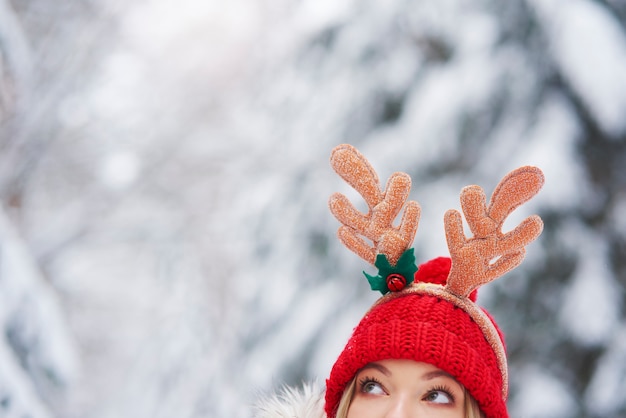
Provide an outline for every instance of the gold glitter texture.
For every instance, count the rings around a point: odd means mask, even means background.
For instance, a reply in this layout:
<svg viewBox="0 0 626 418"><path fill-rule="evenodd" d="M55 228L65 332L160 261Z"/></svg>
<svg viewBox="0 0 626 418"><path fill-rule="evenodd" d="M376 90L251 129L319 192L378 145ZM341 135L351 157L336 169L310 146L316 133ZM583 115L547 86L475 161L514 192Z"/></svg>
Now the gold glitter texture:
<svg viewBox="0 0 626 418"><path fill-rule="evenodd" d="M535 215L527 218L511 231L507 233L501 232L502 225L509 214L519 206L534 196L542 188L544 181L543 174L539 168L526 166L512 171L502 179L493 193L488 207L486 204L484 191L479 186L466 186L461 193L461 204L465 218L474 236L469 239L465 237L460 212L450 209L445 215L444 222L448 246L452 261L452 265L446 287L450 292L459 296L468 296L475 288L492 281L518 266L525 256L525 246L537 238L542 232L543 224L540 218Z"/></svg>
<svg viewBox="0 0 626 418"><path fill-rule="evenodd" d="M352 145L344 144L333 148L330 160L332 168L365 199L369 209L368 214L363 214L356 209L344 195L336 193L330 197L329 206L332 213L342 224L338 231L338 236L345 246L373 265L377 254L384 254L391 265L395 265L402 253L411 246L417 229L420 215L420 207L416 201L407 201L412 181L406 173L397 172L391 175L384 191L381 191L378 176L364 156ZM400 226L394 227L393 222L406 203Z"/></svg>
<svg viewBox="0 0 626 418"><path fill-rule="evenodd" d="M373 307L395 298L413 293L428 294L449 302L465 311L479 327L496 356L503 383L502 396L506 401L508 393L508 368L504 346L493 323L483 310L469 299L469 294L479 287L496 279L519 265L525 256L525 247L542 233L543 223L537 215L529 216L510 232L505 233L501 231L504 221L516 208L536 195L544 183L543 173L537 167L523 166L509 173L500 182L493 193L487 207L484 190L476 185L468 186L463 189L460 196L462 211L474 237L468 238L464 234L461 213L452 209L445 214L444 223L446 238L452 261L450 272L445 286L431 283L414 283L400 292L392 292L380 298ZM401 210L409 194L411 183L410 177L404 173L394 173L388 181L385 191L381 191L377 175L369 163L353 146L345 144L336 147L331 153L331 165L340 176L362 195L369 207L369 213L361 214L344 195L337 193L331 196L329 203L331 212L343 225L339 228L338 235L343 244L372 265L378 253L385 254L392 265L396 264L401 254L411 246L419 222L420 208L417 202L409 201L406 206L400 226L395 228L392 223ZM369 245L364 238L369 239L374 245Z"/></svg>

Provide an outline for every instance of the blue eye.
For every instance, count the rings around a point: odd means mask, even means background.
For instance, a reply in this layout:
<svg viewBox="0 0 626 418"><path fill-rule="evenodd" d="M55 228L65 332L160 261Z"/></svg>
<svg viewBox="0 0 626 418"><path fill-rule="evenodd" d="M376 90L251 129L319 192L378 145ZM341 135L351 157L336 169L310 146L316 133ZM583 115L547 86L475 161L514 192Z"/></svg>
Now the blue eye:
<svg viewBox="0 0 626 418"><path fill-rule="evenodd" d="M370 378L366 378L360 381L360 389L362 393L372 394L377 395L382 395L386 393L379 382L374 379Z"/></svg>
<svg viewBox="0 0 626 418"><path fill-rule="evenodd" d="M439 404L450 404L454 403L454 399L452 395L444 388L435 388L430 390L423 399L429 402Z"/></svg>

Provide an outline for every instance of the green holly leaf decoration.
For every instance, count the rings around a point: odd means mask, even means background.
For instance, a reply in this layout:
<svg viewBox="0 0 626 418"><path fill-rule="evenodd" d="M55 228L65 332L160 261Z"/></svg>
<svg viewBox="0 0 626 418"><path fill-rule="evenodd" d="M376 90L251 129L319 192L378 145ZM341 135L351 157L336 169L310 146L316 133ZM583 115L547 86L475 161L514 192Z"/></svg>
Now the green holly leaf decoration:
<svg viewBox="0 0 626 418"><path fill-rule="evenodd" d="M379 291L384 295L390 291L387 281L387 278L391 275L400 275L406 280L406 287L413 282L414 276L418 269L415 263L414 249L410 248L404 252L398 260L396 266L392 266L384 254L378 254L376 258L375 265L378 269L378 275L372 276L364 272L363 272L370 284L371 289L375 291Z"/></svg>

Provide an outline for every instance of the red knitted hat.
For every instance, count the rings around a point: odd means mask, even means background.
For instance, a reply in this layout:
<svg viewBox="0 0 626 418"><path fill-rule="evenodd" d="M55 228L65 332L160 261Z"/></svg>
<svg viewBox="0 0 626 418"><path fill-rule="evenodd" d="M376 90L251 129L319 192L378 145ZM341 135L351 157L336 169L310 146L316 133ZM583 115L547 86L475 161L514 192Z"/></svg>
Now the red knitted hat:
<svg viewBox="0 0 626 418"><path fill-rule="evenodd" d="M475 304L476 288L497 278L518 265L524 257L524 247L541 233L543 222L536 216L531 216L510 232L502 233L501 228L506 218L513 210L536 194L543 184L543 174L536 167L523 167L510 173L499 183L487 207L482 189L477 186L468 186L460 193L463 211L474 237L465 238L460 212L453 210L446 212L445 227L451 258L438 258L416 267L411 245L417 228L420 212L417 202L406 202L410 189L410 178L405 173L394 173L389 180L385 191L381 191L376 173L362 155L351 145L340 145L332 151L331 166L363 196L369 207L369 213L364 215L357 211L342 194L334 194L330 200L331 211L343 225L339 230L338 236L346 246L379 269L377 277L365 274L373 290L379 290L383 295L363 318L334 365L327 381L325 410L329 418L334 418L343 392L360 369L369 363L386 359L407 359L429 363L453 375L473 397L487 418L507 418L508 372L502 334L489 314ZM397 228L391 223L405 205L401 223Z"/></svg>
<svg viewBox="0 0 626 418"><path fill-rule="evenodd" d="M494 351L485 338L479 326L461 309L441 298L424 293L403 291L396 293L390 293L367 313L358 325L348 343L336 362L327 381L326 398L326 412L329 417L333 417L344 389L360 369L369 363L385 359L407 359L429 363L451 374L472 394L487 417L507 417L505 402L502 395L503 379L498 367L498 362ZM429 282L437 276L448 275L451 259L442 257L430 261L420 266L414 282Z"/></svg>

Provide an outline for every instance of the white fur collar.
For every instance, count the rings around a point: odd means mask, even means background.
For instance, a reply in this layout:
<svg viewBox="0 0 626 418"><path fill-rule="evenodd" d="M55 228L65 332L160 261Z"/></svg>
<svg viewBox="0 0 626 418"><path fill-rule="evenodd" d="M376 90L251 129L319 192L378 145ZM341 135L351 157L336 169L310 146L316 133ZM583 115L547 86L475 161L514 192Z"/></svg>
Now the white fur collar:
<svg viewBox="0 0 626 418"><path fill-rule="evenodd" d="M299 389L289 388L284 388L281 392L261 401L257 406L255 413L254 418L327 418L324 409L324 391L314 384L308 384Z"/></svg>

